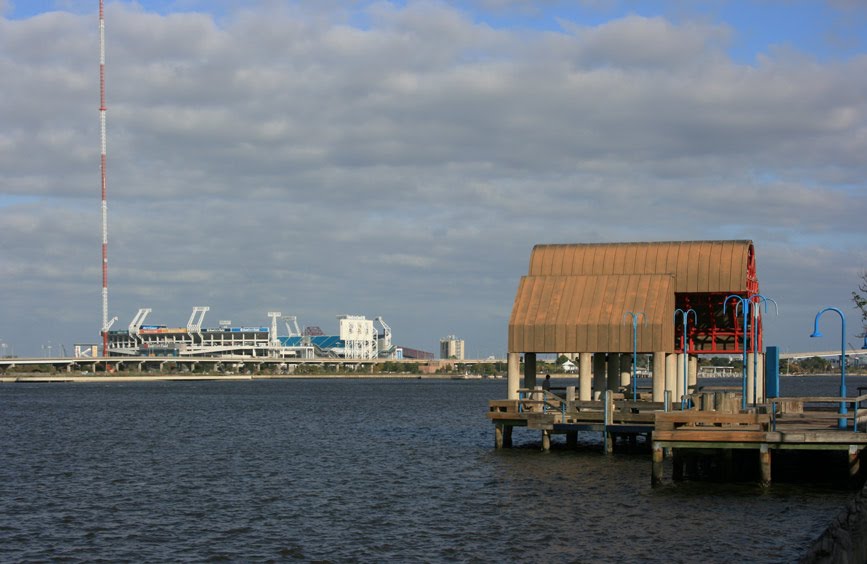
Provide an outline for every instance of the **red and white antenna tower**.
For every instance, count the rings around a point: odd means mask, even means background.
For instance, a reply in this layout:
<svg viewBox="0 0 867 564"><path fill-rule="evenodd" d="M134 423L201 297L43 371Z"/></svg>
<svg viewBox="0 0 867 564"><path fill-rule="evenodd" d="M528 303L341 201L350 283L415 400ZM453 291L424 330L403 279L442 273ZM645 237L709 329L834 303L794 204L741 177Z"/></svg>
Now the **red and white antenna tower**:
<svg viewBox="0 0 867 564"><path fill-rule="evenodd" d="M108 234L106 188L106 112L105 89L105 43L104 0L99 0L99 45L100 105L99 109L101 145L101 193L102 197L101 204L102 228L102 328L103 348L102 353L104 357L108 356L108 333L111 323L108 319L108 269L107 246Z"/></svg>

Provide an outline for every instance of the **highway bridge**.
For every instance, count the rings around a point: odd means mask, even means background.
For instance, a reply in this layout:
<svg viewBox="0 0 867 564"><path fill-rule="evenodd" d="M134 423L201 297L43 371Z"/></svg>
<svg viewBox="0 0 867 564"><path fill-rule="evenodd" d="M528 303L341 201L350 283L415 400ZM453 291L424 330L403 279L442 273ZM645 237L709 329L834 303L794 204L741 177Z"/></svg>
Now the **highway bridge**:
<svg viewBox="0 0 867 564"><path fill-rule="evenodd" d="M0 374L22 373L52 370L56 372L83 375L108 372L165 373L197 373L242 374L262 372L271 372L279 374L291 374L300 365L311 365L362 373L372 373L376 365L388 363L398 363L419 365L422 372L431 373L443 367L461 366L506 361L502 360L404 359L399 361L385 359L355 359L321 358L307 359L239 356L215 357L70 357L48 358L0 358Z"/></svg>
<svg viewBox="0 0 867 564"><path fill-rule="evenodd" d="M239 356L221 357L108 357L0 358L0 374L39 372L48 369L54 372L83 375L108 372L163 373L215 373L228 375L267 372L290 375L299 366L309 365L361 373L372 373L376 365L395 362L419 365L421 372L432 373L443 367L457 367L506 361L502 359L469 359L465 360L407 359L398 361L385 359L355 359L321 358L306 359ZM799 360L816 357L832 360L841 356L839 351L829 351L787 352L780 355L781 360ZM851 349L846 351L847 358L860 364L867 364L867 349Z"/></svg>

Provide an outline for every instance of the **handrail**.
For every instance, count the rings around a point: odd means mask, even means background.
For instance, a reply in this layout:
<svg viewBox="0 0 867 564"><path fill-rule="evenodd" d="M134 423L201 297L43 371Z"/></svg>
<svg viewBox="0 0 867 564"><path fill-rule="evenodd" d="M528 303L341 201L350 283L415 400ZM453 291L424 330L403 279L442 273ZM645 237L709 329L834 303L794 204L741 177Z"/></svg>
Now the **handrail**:
<svg viewBox="0 0 867 564"><path fill-rule="evenodd" d="M518 412L524 412L525 408L534 405L542 405L542 413L547 413L549 409L555 409L561 411L565 416L565 400L556 394L548 390L522 388L517 391L519 396L518 403ZM539 393L542 395L542 399L535 399Z"/></svg>
<svg viewBox="0 0 867 564"><path fill-rule="evenodd" d="M770 410L772 429L776 430L778 404L786 402L796 402L802 405L813 403L852 404L854 412L851 417L853 424L853 432L860 432L858 427L863 415L859 418L859 404L867 399L867 393L854 397L817 396L781 397L769 399ZM837 419L840 423L840 429L846 429L845 423L850 417L846 412L841 413L827 414L816 412L807 412L812 414L815 418Z"/></svg>

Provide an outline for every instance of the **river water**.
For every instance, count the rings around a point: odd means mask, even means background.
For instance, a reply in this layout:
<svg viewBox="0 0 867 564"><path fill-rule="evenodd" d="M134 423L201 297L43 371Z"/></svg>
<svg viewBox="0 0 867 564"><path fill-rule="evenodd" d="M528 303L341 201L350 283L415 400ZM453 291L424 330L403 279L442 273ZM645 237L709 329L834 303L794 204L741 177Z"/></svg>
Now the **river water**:
<svg viewBox="0 0 867 564"><path fill-rule="evenodd" d="M328 561L587 562L787 562L796 559L855 493L829 484L777 483L765 490L752 483L725 484L691 481L651 488L649 454L601 455L600 436L582 435L579 448L539 452L539 433L515 429L515 449L495 451L492 426L485 416L489 399L506 397L506 380L461 381L312 379L190 383L184 382L85 384L9 384L0 387L0 561L47 560L87 561L318 560ZM824 393L835 395L835 378L815 379ZM850 379L852 391L860 382Z"/></svg>

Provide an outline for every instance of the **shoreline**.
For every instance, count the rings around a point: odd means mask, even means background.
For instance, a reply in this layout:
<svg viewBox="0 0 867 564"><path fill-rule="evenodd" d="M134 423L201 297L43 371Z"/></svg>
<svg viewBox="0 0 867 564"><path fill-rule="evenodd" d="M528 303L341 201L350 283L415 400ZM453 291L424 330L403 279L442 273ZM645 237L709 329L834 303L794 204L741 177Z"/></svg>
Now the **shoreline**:
<svg viewBox="0 0 867 564"><path fill-rule="evenodd" d="M405 380L459 380L466 379L459 376L443 374L408 374L312 374L260 375L200 375L170 374L148 375L143 374L98 376L90 375L47 375L27 374L0 377L0 383L109 383L142 382L190 381L194 382L217 381L285 380L328 379L382 379Z"/></svg>

